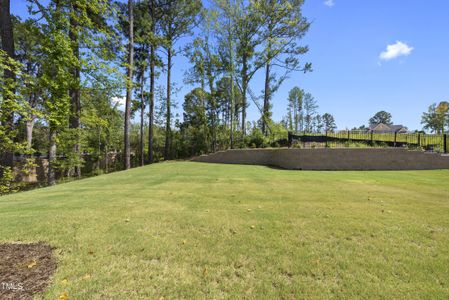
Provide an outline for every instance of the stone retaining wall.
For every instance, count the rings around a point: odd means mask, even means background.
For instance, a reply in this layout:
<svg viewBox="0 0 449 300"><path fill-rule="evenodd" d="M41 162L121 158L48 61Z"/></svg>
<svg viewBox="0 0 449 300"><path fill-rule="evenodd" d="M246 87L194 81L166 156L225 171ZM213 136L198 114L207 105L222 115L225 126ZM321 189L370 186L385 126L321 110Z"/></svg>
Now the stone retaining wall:
<svg viewBox="0 0 449 300"><path fill-rule="evenodd" d="M264 165L278 167L286 169L309 170L416 170L449 169L449 156L431 153L394 148L350 148L332 149L327 148L323 149L240 149L223 151L208 155L199 156L192 159L192 161L214 163L260 165Z"/></svg>

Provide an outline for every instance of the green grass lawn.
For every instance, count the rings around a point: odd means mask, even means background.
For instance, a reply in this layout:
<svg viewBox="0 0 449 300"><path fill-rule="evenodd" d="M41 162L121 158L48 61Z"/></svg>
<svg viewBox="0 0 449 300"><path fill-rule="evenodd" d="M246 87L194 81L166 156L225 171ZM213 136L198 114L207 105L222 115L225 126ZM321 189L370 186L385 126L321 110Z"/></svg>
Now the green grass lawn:
<svg viewBox="0 0 449 300"><path fill-rule="evenodd" d="M8 196L0 197L0 242L29 241L44 241L54 246L59 264L52 281L42 298L55 299L65 291L73 299L167 299L192 298L198 299L243 298L261 299L276 298L354 298L445 299L449 298L449 171L335 172L289 171L257 166L222 165L187 162L168 162Z"/></svg>

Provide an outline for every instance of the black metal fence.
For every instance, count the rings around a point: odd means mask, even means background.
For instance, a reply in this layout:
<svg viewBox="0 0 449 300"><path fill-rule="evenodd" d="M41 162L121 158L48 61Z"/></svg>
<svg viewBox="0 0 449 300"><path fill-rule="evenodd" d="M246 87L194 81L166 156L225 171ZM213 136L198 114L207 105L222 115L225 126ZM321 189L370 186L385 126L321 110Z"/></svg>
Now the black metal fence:
<svg viewBox="0 0 449 300"><path fill-rule="evenodd" d="M342 131L330 131L321 133L289 132L288 137L289 147L293 146L294 140L299 141L313 147L349 147L353 146L358 147L400 147L419 148L428 151L443 153L448 153L449 144L447 134L404 133L381 133L370 131L353 131L346 130Z"/></svg>

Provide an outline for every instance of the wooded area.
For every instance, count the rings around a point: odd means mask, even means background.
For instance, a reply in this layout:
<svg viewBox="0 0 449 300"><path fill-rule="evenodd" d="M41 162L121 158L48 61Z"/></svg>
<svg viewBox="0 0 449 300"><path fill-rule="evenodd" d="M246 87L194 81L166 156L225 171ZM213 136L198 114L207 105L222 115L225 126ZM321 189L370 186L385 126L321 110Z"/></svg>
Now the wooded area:
<svg viewBox="0 0 449 300"><path fill-rule="evenodd" d="M7 191L13 179L14 156L25 160L24 169L34 165L33 157L38 154L48 158L48 185L56 184L55 171L70 179L92 174L82 174L82 167L87 157L97 165L95 173L108 172L101 167L113 153L118 161L116 169L124 169L162 160L182 158L229 148L244 147L260 147L287 138L287 128L271 120L272 96L291 72L311 70L311 64L302 62L300 57L309 50L301 41L310 25L302 14L303 0L275 1L216 0L206 4L199 0L144 0L140 1L74 0L29 1L29 18L23 20L10 14L10 0L0 0L2 49L0 53L1 109L0 141L2 184ZM186 55L190 63L189 71L184 74L184 83L192 86L192 90L184 97L182 118L172 114L177 87L173 81L173 72L181 67L174 64L174 56ZM250 89L250 83L257 72L264 72L264 90L259 93ZM255 122L248 122L247 109L250 104L258 106L261 118ZM126 90L125 112L119 110L119 99ZM166 78L165 84L159 85L157 79Z"/></svg>
<svg viewBox="0 0 449 300"><path fill-rule="evenodd" d="M55 184L57 177L76 178L139 166L164 160L185 158L231 148L251 148L287 145L288 130L319 133L333 131L337 128L333 114L319 114L317 101L311 94L296 86L289 91L285 117L277 122L272 119L273 97L290 75L312 71L312 64L302 60L309 48L301 42L311 25L302 13L304 0L143 0L137 1L89 0L27 0L29 12L25 20L10 13L11 0L0 0L1 30L0 76L0 186L4 193L13 190L14 177L19 172L26 173L36 165L35 156L48 159L48 185ZM441 135L449 130L449 104L444 101L431 105L421 118L425 129ZM369 120L369 124L391 123L391 114L382 110ZM176 113L179 83L192 89L182 98L182 116ZM260 116L249 121L247 112L251 104ZM190 64L181 66L176 64L176 57L185 56ZM256 73L261 91L251 90ZM175 81L173 75L183 74L181 83ZM356 129L365 130L364 124ZM82 168L89 162L89 168Z"/></svg>

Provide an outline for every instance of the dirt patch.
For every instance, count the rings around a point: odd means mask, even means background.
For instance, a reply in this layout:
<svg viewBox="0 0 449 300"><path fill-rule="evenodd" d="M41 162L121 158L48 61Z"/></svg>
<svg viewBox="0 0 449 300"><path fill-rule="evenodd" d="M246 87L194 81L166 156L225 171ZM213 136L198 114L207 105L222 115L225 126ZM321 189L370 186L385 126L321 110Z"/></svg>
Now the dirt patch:
<svg viewBox="0 0 449 300"><path fill-rule="evenodd" d="M0 244L0 299L33 299L34 295L44 290L50 282L50 277L55 271L57 266L56 261L52 253L54 249L50 246L41 242L30 244Z"/></svg>

